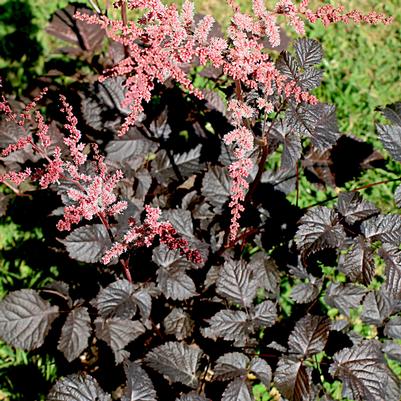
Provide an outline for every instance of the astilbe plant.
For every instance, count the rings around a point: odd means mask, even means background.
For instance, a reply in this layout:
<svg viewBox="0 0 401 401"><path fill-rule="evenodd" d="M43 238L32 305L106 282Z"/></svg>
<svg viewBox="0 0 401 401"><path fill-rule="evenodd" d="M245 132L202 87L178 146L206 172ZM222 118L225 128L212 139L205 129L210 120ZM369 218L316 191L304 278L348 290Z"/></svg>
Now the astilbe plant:
<svg viewBox="0 0 401 401"><path fill-rule="evenodd" d="M284 196L294 189L305 147L321 153L339 147L340 137L333 106L320 103L310 91L319 86L323 73L317 66L324 55L319 43L302 37L277 56L275 50L280 44L280 22L288 23L298 35L305 35L304 22L391 23L391 19L376 13L345 12L344 8L325 5L313 11L306 0L297 5L288 0L281 0L269 11L261 0L253 0L253 15L244 14L230 1L234 14L225 36L216 33L212 16L195 17L193 4L186 1L181 10L156 0L115 1L114 6L121 11L121 22L83 8L73 10L77 27L68 31L69 41L77 31L83 55L91 51L90 33L107 36L110 59L103 55L105 69L97 86L87 83L78 103L80 122L64 95L59 96L60 110L49 125L36 104L46 99L46 90L17 112L3 96L0 106L4 172L0 179L17 197L24 194L23 182L37 183L39 189L56 191L63 204L49 218L59 215L56 229L69 234L58 242L65 246L70 261L98 265L99 282L59 281L39 291L24 289L12 292L0 303L0 338L16 347L32 350L57 342L57 348L71 364L49 392L48 399L82 401L114 399L142 401L162 400L197 401L253 401L252 386L259 384L276 400L331 400L326 384L341 379L344 396L358 401L400 400L400 382L386 360L399 360L400 316L400 263L401 216L383 213L356 192L341 193L334 209L321 205L304 211L289 205ZM398 137L401 117L398 103L382 110L391 125L378 125L381 140L395 161L401 161ZM195 66L218 87L225 88L226 105L217 93L195 87L190 70ZM377 337L355 333L353 318L357 309L364 324L381 334ZM266 162L278 149L281 153L280 167L273 171L266 170ZM386 265L383 284L375 266L379 258ZM127 21L127 7L141 15L134 21ZM281 291L286 282L292 284L291 300ZM321 268L320 258L330 259L335 268ZM117 369L112 372L107 344L111 348ZM330 319L327 312L337 308L338 318ZM289 313L284 304L297 303ZM94 365L83 363L95 355ZM396 203L400 204L400 189L396 191ZM114 121L123 121L118 129Z"/></svg>

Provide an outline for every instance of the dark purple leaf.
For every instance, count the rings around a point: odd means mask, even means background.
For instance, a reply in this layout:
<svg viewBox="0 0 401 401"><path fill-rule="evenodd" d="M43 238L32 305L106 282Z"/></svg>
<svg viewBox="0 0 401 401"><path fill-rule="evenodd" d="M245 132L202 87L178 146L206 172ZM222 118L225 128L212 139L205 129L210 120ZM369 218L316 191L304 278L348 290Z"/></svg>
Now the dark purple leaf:
<svg viewBox="0 0 401 401"><path fill-rule="evenodd" d="M164 320L163 323L165 330L166 334L173 335L178 339L176 340L182 340L191 335L193 331L194 327L194 323L189 314L185 312L182 308L174 308Z"/></svg>
<svg viewBox="0 0 401 401"><path fill-rule="evenodd" d="M245 262L230 260L225 262L225 263L219 272L219 277L216 284L216 292L221 296L235 303L241 304L243 306L250 306L256 294L257 288L257 284L253 272Z"/></svg>
<svg viewBox="0 0 401 401"><path fill-rule="evenodd" d="M358 221L363 220L373 215L378 213L380 211L370 202L364 201L361 195L357 192L343 192L345 193L340 193L338 201L338 210L345 219L349 224L353 224Z"/></svg>
<svg viewBox="0 0 401 401"><path fill-rule="evenodd" d="M291 297L295 302L300 303L308 303L314 301L319 294L321 289L321 284L323 284L319 281L315 283L310 282L298 284L292 287L291 293Z"/></svg>
<svg viewBox="0 0 401 401"><path fill-rule="evenodd" d="M368 247L365 241L362 237L357 237L353 246L345 255L340 256L338 269L349 277L350 280L354 282L359 282L366 285L369 285L375 273L374 253L372 249Z"/></svg>
<svg viewBox="0 0 401 401"><path fill-rule="evenodd" d="M86 374L84 375L73 374L69 376L65 377L55 383L47 397L47 401L111 401L111 397L103 391L94 378Z"/></svg>
<svg viewBox="0 0 401 401"><path fill-rule="evenodd" d="M316 40L306 38L302 38L295 41L294 48L296 54L297 60L301 67L305 69L320 63L323 57L323 52L321 44Z"/></svg>
<svg viewBox="0 0 401 401"><path fill-rule="evenodd" d="M399 245L401 241L401 216L394 214L389 214L385 215L381 215L372 218L363 222L361 226L362 233L366 236L365 237L375 241L379 240L383 242L386 242Z"/></svg>
<svg viewBox="0 0 401 401"><path fill-rule="evenodd" d="M280 392L283 395L290 401L310 401L311 389L311 377L310 370L302 364L302 362L297 360L293 360L287 357L284 357L279 360L274 377L274 382L277 388Z"/></svg>
<svg viewBox="0 0 401 401"><path fill-rule="evenodd" d="M393 308L393 304L387 294L382 291L370 291L366 296L363 302L363 310L360 316L363 322L374 325L378 326L382 325L384 320L392 313Z"/></svg>
<svg viewBox="0 0 401 401"><path fill-rule="evenodd" d="M383 144L385 148L396 161L401 161L401 108L400 103L397 103L386 107L382 112L384 116L390 120L393 124L391 125L377 124L377 128L379 135L379 137Z"/></svg>
<svg viewBox="0 0 401 401"><path fill-rule="evenodd" d="M214 378L218 380L230 380L240 376L243 376L247 374L248 365L250 361L248 357L244 354L239 352L233 352L225 354L217 359L216 364L214 370Z"/></svg>
<svg viewBox="0 0 401 401"><path fill-rule="evenodd" d="M301 224L297 231L295 239L298 246L305 254L308 254L316 252L326 248L338 248L343 242L345 238L345 233L343 227L338 222L338 215L333 210L323 206L319 206L309 210L301 219L300 222Z"/></svg>
<svg viewBox="0 0 401 401"><path fill-rule="evenodd" d="M114 353L117 364L121 363L129 355L127 351L124 350L125 346L134 340L146 331L144 326L139 321L135 321L119 318L115 318L103 319L99 318L95 320L96 334L97 338L106 342L110 346Z"/></svg>
<svg viewBox="0 0 401 401"><path fill-rule="evenodd" d="M34 290L28 289L22 289L8 294L0 303L0 338L15 347L30 351L40 347L43 343L52 323L59 313L59 308L56 306L52 306L38 295Z"/></svg>
<svg viewBox="0 0 401 401"><path fill-rule="evenodd" d="M398 247L388 244L384 244L382 248L379 251L379 255L384 259L386 267L385 270L385 280L384 287L387 292L393 297L398 300L401 300L401 252Z"/></svg>
<svg viewBox="0 0 401 401"><path fill-rule="evenodd" d="M191 298L197 295L195 285L192 279L186 274L184 269L180 266L175 266L173 265L166 268L162 267L159 268L157 274L157 281L158 287L162 292L166 298L170 298L174 300L183 300Z"/></svg>
<svg viewBox="0 0 401 401"><path fill-rule="evenodd" d="M280 278L280 273L278 269L277 265L273 259L266 256L262 251L252 256L249 266L254 272L255 279L256 279L258 288L263 288L268 292L273 294L277 294L279 290Z"/></svg>
<svg viewBox="0 0 401 401"><path fill-rule="evenodd" d="M154 349L147 354L145 360L146 364L161 374L165 375L173 382L179 382L193 388L197 388L198 382L197 370L202 351L196 346L189 346L185 343L173 342L168 342Z"/></svg>
<svg viewBox="0 0 401 401"><path fill-rule="evenodd" d="M176 401L211 401L200 395L195 392L191 392L191 393L183 395L178 399L177 397Z"/></svg>
<svg viewBox="0 0 401 401"><path fill-rule="evenodd" d="M223 205L226 203L230 196L230 181L227 169L219 166L211 166L205 174L202 183L202 194L210 204L214 206L216 212L220 211Z"/></svg>
<svg viewBox="0 0 401 401"><path fill-rule="evenodd" d="M272 372L270 367L265 360L262 359L258 357L254 357L251 361L248 369L255 374L260 381L268 388L272 379Z"/></svg>
<svg viewBox="0 0 401 401"><path fill-rule="evenodd" d="M145 370L142 368L138 362L131 362L127 361L124 365L124 368L127 379L127 385L122 401L156 401L157 399L156 392L152 382Z"/></svg>
<svg viewBox="0 0 401 401"><path fill-rule="evenodd" d="M297 80L297 84L305 91L309 91L316 88L320 86L322 79L323 75L323 71L318 69L314 67L309 67L301 74L299 76Z"/></svg>
<svg viewBox="0 0 401 401"><path fill-rule="evenodd" d="M83 351L87 348L89 339L91 332L91 320L87 308L83 307L78 307L70 312L63 326L57 349L64 353L66 359L70 362L80 356Z"/></svg>
<svg viewBox="0 0 401 401"><path fill-rule="evenodd" d="M222 396L221 401L253 401L253 398L247 384L244 380L237 378L228 385L225 390Z"/></svg>
<svg viewBox="0 0 401 401"><path fill-rule="evenodd" d="M333 357L334 361L330 368L330 373L335 377L339 377L343 383L343 396L351 398L356 401L376 401L385 399L385 388L387 381L387 375L384 366L384 358L376 342L372 341L366 341L360 345L350 348L346 348L337 353Z"/></svg>
<svg viewBox="0 0 401 401"><path fill-rule="evenodd" d="M395 316L386 323L384 330L384 334L389 337L396 339L401 339L401 316Z"/></svg>
<svg viewBox="0 0 401 401"><path fill-rule="evenodd" d="M299 71L299 67L294 57L287 51L282 51L276 63L276 67L280 73L284 75L287 79L297 81L297 79L299 74L298 69Z"/></svg>
<svg viewBox="0 0 401 401"><path fill-rule="evenodd" d="M228 341L234 340L236 345L243 344L249 333L252 329L251 322L249 321L245 312L240 311L222 310L213 316L212 318L207 321L210 326L203 330L203 336L210 338L222 338Z"/></svg>
<svg viewBox="0 0 401 401"><path fill-rule="evenodd" d="M253 322L256 327L269 327L273 326L277 318L277 313L275 304L273 302L266 300L268 301L264 301L256 306L253 315Z"/></svg>
<svg viewBox="0 0 401 401"><path fill-rule="evenodd" d="M343 284L331 282L328 287L326 293L325 300L327 304L340 310L340 312L349 317L350 315L350 308L358 308L363 298L366 293L366 291L363 287L351 284Z"/></svg>
<svg viewBox="0 0 401 401"><path fill-rule="evenodd" d="M88 225L77 228L70 233L65 239L61 241L66 247L68 253L71 258L82 262L91 263L95 263L99 262L105 253L112 245L109 235L105 227L101 224L96 224L92 225Z"/></svg>

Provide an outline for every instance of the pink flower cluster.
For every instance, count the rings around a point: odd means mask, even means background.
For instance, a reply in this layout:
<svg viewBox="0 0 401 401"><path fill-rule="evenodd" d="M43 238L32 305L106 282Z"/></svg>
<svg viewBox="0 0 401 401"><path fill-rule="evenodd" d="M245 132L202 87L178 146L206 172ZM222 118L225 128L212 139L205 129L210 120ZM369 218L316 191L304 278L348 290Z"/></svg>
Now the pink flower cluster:
<svg viewBox="0 0 401 401"><path fill-rule="evenodd" d="M145 205L146 217L142 225L137 226L133 220L130 224L130 228L123 238L121 242L115 242L110 250L108 250L102 259L103 264L108 264L112 259L117 258L123 253L127 251L130 246L136 248L146 246L148 247L152 245L157 235L161 243L166 245L173 250L178 249L183 256L194 263L202 263L201 253L197 250L191 250L187 240L178 236L176 231L170 222L159 222L160 214L160 209Z"/></svg>

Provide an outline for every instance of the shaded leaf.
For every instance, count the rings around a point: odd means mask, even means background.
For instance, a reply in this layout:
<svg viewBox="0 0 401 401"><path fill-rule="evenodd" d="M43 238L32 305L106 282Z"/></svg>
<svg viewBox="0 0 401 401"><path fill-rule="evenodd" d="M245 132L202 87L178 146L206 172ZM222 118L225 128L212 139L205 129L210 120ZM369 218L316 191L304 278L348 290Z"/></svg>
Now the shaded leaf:
<svg viewBox="0 0 401 401"><path fill-rule="evenodd" d="M295 239L298 246L303 252L307 254L316 252L326 248L337 248L341 245L345 238L345 233L343 227L338 222L338 215L331 209L322 206L318 206L308 211L300 220L301 224L297 231Z"/></svg>
<svg viewBox="0 0 401 401"><path fill-rule="evenodd" d="M139 363L127 361L124 365L124 368L127 379L127 385L122 401L157 401L157 396L152 382L145 370L141 367Z"/></svg>
<svg viewBox="0 0 401 401"><path fill-rule="evenodd" d="M309 401L311 392L311 377L310 370L303 365L301 361L291 359L287 357L284 357L279 360L274 377L274 382L280 393L286 397L290 401Z"/></svg>
<svg viewBox="0 0 401 401"><path fill-rule="evenodd" d="M91 263L98 263L109 248L110 249L112 244L108 233L105 227L101 224L95 224L93 225L88 225L74 229L65 239L61 241L66 247L68 253L71 258L82 262Z"/></svg>
<svg viewBox="0 0 401 401"><path fill-rule="evenodd" d="M173 265L167 268L162 267L158 269L157 274L157 281L158 287L162 292L166 298L170 298L174 300L183 300L191 298L197 295L195 285L192 279L186 274L184 269L180 266L175 266Z"/></svg>
<svg viewBox="0 0 401 401"><path fill-rule="evenodd" d="M262 288L269 292L273 294L277 294L279 290L280 278L280 273L278 269L277 265L273 259L267 256L262 252L260 252L254 255L253 255L249 264L249 268L253 270L255 279L257 283L258 288Z"/></svg>
<svg viewBox="0 0 401 401"><path fill-rule="evenodd" d="M87 308L83 307L80 307L72 310L69 314L63 326L57 349L61 351L69 362L77 358L88 346L88 340L91 333L91 320Z"/></svg>
<svg viewBox="0 0 401 401"><path fill-rule="evenodd" d="M200 395L195 392L191 392L191 393L183 395L178 399L177 397L176 401L211 401Z"/></svg>
<svg viewBox="0 0 401 401"><path fill-rule="evenodd" d="M294 49L296 54L297 60L300 66L305 69L320 63L323 57L323 52L321 44L316 40L305 38L295 40Z"/></svg>
<svg viewBox="0 0 401 401"><path fill-rule="evenodd" d="M197 388L198 383L197 370L202 351L197 347L188 345L184 343L174 342L169 342L155 348L146 355L145 362L153 369L161 374L165 375L173 382L179 382L193 388Z"/></svg>
<svg viewBox="0 0 401 401"><path fill-rule="evenodd" d="M374 341L365 341L362 345L358 345L351 348L344 349L336 353L333 358L334 361L330 368L330 373L335 377L339 377L343 383L343 396L351 398L357 401L373 401L384 400L387 377L383 366L384 360L380 349Z"/></svg>
<svg viewBox="0 0 401 401"><path fill-rule="evenodd" d="M55 383L47 397L47 401L111 401L111 397L103 391L94 378L88 375L82 375L74 374L61 379Z"/></svg>
<svg viewBox="0 0 401 401"><path fill-rule="evenodd" d="M184 338L188 337L192 334L194 327L194 322L190 317L188 313L184 312L183 308L174 308L164 320L163 323L165 330L166 334L173 335L179 340L183 340Z"/></svg>
<svg viewBox="0 0 401 401"><path fill-rule="evenodd" d="M396 189L394 196L395 204L396 202L397 207L401 208L401 185L399 185Z"/></svg>
<svg viewBox="0 0 401 401"><path fill-rule="evenodd" d="M8 294L0 303L0 338L13 346L27 350L32 350L38 348L42 345L54 319L58 316L59 308L56 306L51 306L50 303L41 298L34 290L28 289L22 289Z"/></svg>
<svg viewBox="0 0 401 401"><path fill-rule="evenodd" d="M243 306L249 306L252 302L256 294L257 287L257 283L254 277L253 272L243 261L238 261L230 260L225 262L219 273L219 277L216 284L216 292L221 296L233 302L241 304Z"/></svg>
<svg viewBox="0 0 401 401"><path fill-rule="evenodd" d="M117 364L121 363L129 354L124 350L125 346L145 332L145 327L139 321L135 321L119 318L115 318L103 319L99 318L95 320L96 336L97 338L106 342L110 346L114 353Z"/></svg>
<svg viewBox="0 0 401 401"><path fill-rule="evenodd" d="M228 385L225 390L222 396L221 401L253 401L250 390L244 380L237 378Z"/></svg>
<svg viewBox="0 0 401 401"><path fill-rule="evenodd" d="M322 351L326 344L328 338L330 327L330 322L327 318L319 316L306 315L297 322L289 337L288 344L291 353L295 353L302 358L305 358Z"/></svg>

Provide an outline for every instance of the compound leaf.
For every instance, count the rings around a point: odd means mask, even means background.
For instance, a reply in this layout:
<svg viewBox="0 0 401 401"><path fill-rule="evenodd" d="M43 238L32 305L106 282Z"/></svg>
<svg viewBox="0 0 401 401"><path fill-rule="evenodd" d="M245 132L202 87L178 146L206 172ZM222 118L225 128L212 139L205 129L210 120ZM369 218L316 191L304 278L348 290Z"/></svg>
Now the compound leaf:
<svg viewBox="0 0 401 401"><path fill-rule="evenodd" d="M27 350L31 350L41 347L53 321L58 315L59 310L57 306L52 306L38 295L36 291L29 289L22 289L8 294L0 303L0 337L6 342L16 347Z"/></svg>
<svg viewBox="0 0 401 401"><path fill-rule="evenodd" d="M185 343L173 342L169 342L157 347L148 353L145 358L146 364L161 374L165 375L173 382L179 382L193 388L197 388L198 384L197 371L198 365L202 352L197 346L189 346Z"/></svg>
<svg viewBox="0 0 401 401"><path fill-rule="evenodd" d="M69 314L63 326L60 339L59 338L58 348L64 355L69 362L77 358L88 346L88 341L91 331L91 320L87 308L83 307L80 307L72 310Z"/></svg>

